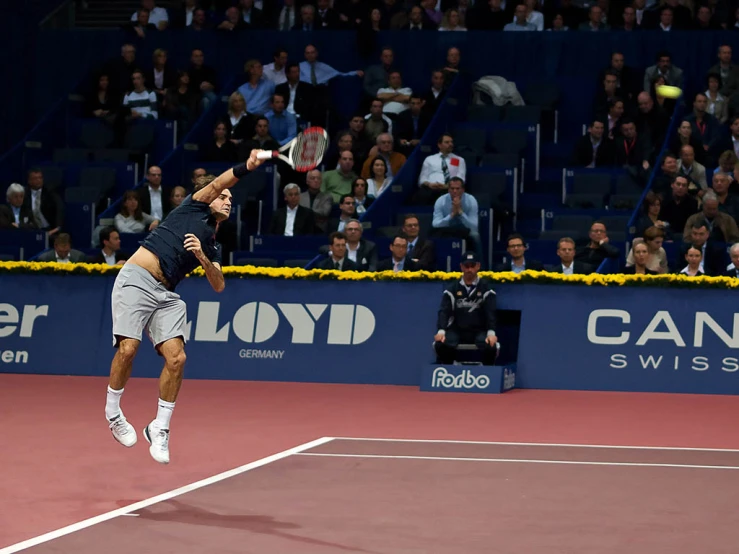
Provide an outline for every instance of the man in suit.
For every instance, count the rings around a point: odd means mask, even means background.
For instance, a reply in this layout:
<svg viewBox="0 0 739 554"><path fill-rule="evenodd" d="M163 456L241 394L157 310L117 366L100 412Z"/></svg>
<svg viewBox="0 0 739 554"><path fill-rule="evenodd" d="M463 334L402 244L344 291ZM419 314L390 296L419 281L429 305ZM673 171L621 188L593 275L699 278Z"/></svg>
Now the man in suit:
<svg viewBox="0 0 739 554"><path fill-rule="evenodd" d="M119 232L112 226L102 228L99 234L100 242L103 246L100 252L89 257L88 263L114 265L123 265L129 257L120 251L121 240Z"/></svg>
<svg viewBox="0 0 739 554"><path fill-rule="evenodd" d="M328 193L321 192L322 174L318 169L308 172L306 176L307 190L300 194L300 206L307 208L312 210L316 227L323 233L327 233L328 218L331 212L333 205L333 197Z"/></svg>
<svg viewBox="0 0 739 554"><path fill-rule="evenodd" d="M666 51L662 51L657 54L656 60L656 64L647 68L644 75L643 90L646 92L650 92L655 79L660 76L664 78L666 85L675 86L679 88L683 88L683 70L671 64L671 54Z"/></svg>
<svg viewBox="0 0 739 554"><path fill-rule="evenodd" d="M65 212L63 202L54 192L44 189L44 180L43 175L40 169L31 169L28 173L28 186L25 192L23 204L23 209L31 211L37 228L42 229L46 229L49 236L53 235L59 232L63 225Z"/></svg>
<svg viewBox="0 0 739 554"><path fill-rule="evenodd" d="M557 254L562 262L548 268L548 272L561 273L566 275L581 274L588 274L593 272L591 266L579 261L574 260L575 254L575 241L569 237L563 237L558 242Z"/></svg>
<svg viewBox="0 0 739 554"><path fill-rule="evenodd" d="M598 84L603 83L607 71L616 76L617 80L616 85L616 95L621 97L630 102L635 102L637 96L640 91L641 87L640 77L634 69L626 65L624 54L620 52L613 52L611 58L611 62L609 67L601 71L598 77Z"/></svg>
<svg viewBox="0 0 739 554"><path fill-rule="evenodd" d="M85 257L84 253L78 250L72 249L70 235L66 233L59 233L54 240L54 248L43 253L38 257L38 261L43 262L72 263L80 263L85 261Z"/></svg>
<svg viewBox="0 0 739 554"><path fill-rule="evenodd" d="M521 234L515 233L508 236L507 243L507 251L510 255L510 260L504 263L498 264L495 269L496 272L511 271L515 273L519 273L526 270L540 271L544 271L544 267L542 263L533 259L526 259L524 255L527 247L525 240Z"/></svg>
<svg viewBox="0 0 739 554"><path fill-rule="evenodd" d="M413 93L410 97L409 109L402 112L397 116L395 123L395 138L397 141L399 151L407 157L420 142L431 120L423 110L425 103L421 94Z"/></svg>
<svg viewBox="0 0 739 554"><path fill-rule="evenodd" d="M614 140L615 153L615 165L625 167L638 183L642 183L646 182L647 176L647 172L650 168L650 160L651 146L648 141L648 137L638 135L636 125L632 119L626 117L621 120L620 136Z"/></svg>
<svg viewBox="0 0 739 554"><path fill-rule="evenodd" d="M173 29L184 29L192 24L194 13L197 8L197 0L184 0L181 6L176 8L171 8L168 10L170 15L170 27Z"/></svg>
<svg viewBox="0 0 739 554"><path fill-rule="evenodd" d="M375 271L377 267L377 249L375 243L362 238L363 228L358 219L352 219L345 224L344 232L347 237L347 258L354 262L360 271Z"/></svg>
<svg viewBox="0 0 739 554"><path fill-rule="evenodd" d="M615 152L612 141L605 134L605 126L603 122L596 119L593 122L587 134L580 138L576 144L573 160L575 166L591 168L612 166L615 161Z"/></svg>
<svg viewBox="0 0 739 554"><path fill-rule="evenodd" d="M396 272L405 271L417 271L418 268L415 262L407 257L408 249L408 242L406 237L401 234L397 234L393 239L389 247L391 253L391 257L380 262L377 266L377 271L392 271Z"/></svg>
<svg viewBox="0 0 739 554"><path fill-rule="evenodd" d="M427 117L431 119L440 106L446 92L444 84L444 72L441 70L433 70L431 78L431 86L423 96L424 102L424 109Z"/></svg>
<svg viewBox="0 0 739 554"><path fill-rule="evenodd" d="M685 255L688 249L694 246L702 251L703 257L701 264L701 268L704 274L708 276L719 276L725 274L726 270L725 254L725 250L719 246L711 239L710 232L705 221L697 221L690 225L690 234L682 246L675 270L679 271L686 266Z"/></svg>
<svg viewBox="0 0 739 554"><path fill-rule="evenodd" d="M281 235L289 237L311 235L315 233L315 224L312 210L311 210L300 205L300 189L298 185L294 183L290 183L283 188L286 206L278 209L274 212L270 223L269 234L274 235Z"/></svg>
<svg viewBox="0 0 739 554"><path fill-rule="evenodd" d="M300 11L300 20L296 22L292 29L294 31L304 31L308 32L317 30L317 27L315 19L315 7L311 4L303 5Z"/></svg>
<svg viewBox="0 0 739 554"><path fill-rule="evenodd" d="M160 221L164 219L165 214L170 211L170 192L162 187L162 171L160 167L156 166L150 166L147 172L146 181L142 187L138 189L140 201L141 210Z"/></svg>
<svg viewBox="0 0 739 554"><path fill-rule="evenodd" d="M35 229L36 225L32 212L29 206L24 206L25 189L19 183L13 183L8 187L6 195L7 205L0 205L0 229Z"/></svg>
<svg viewBox="0 0 739 554"><path fill-rule="evenodd" d="M434 31L438 30L438 26L425 14L421 6L416 5L412 7L409 13L409 23L400 28L401 30L412 31Z"/></svg>
<svg viewBox="0 0 739 554"><path fill-rule="evenodd" d="M253 29L267 28L267 21L262 11L254 7L254 0L240 0L239 4L240 18L246 26L246 28Z"/></svg>
<svg viewBox="0 0 739 554"><path fill-rule="evenodd" d="M729 251L731 262L727 267L725 271L722 275L723 276L735 278L739 278L739 243L735 243L737 244L732 245Z"/></svg>
<svg viewBox="0 0 739 554"><path fill-rule="evenodd" d="M702 209L687 219L683 235L683 241L695 243L696 239L694 235L696 229L695 225L703 225L709 230L710 238L717 242L724 242L731 243L739 241L739 227L735 219L728 213L719 210L720 202L718 195L711 189L703 195Z"/></svg>
<svg viewBox="0 0 739 554"><path fill-rule="evenodd" d="M272 28L282 31L287 31L293 28L299 19L299 14L295 4L295 0L283 0L281 9L273 9L272 22Z"/></svg>
<svg viewBox="0 0 739 554"><path fill-rule="evenodd" d="M279 85L275 89L275 93L283 96L286 101L286 110L306 121L313 119L312 103L313 99L313 88L310 84L300 81L300 69L298 64L291 63L286 66L285 73L287 81Z"/></svg>
<svg viewBox="0 0 739 554"><path fill-rule="evenodd" d="M707 112L708 102L707 96L700 92L695 95L693 103L693 112L683 117L683 119L690 122L693 134L699 138L706 152L713 151L716 144L720 139L723 130L721 124L715 116Z"/></svg>
<svg viewBox="0 0 739 554"><path fill-rule="evenodd" d="M356 203L354 197L350 194L345 194L340 197L339 205L340 213L340 217L331 219L328 225L328 232L332 233L337 231L344 232L345 227L348 222L353 219L358 219L358 215L356 211Z"/></svg>
<svg viewBox="0 0 739 554"><path fill-rule="evenodd" d="M726 98L731 97L739 88L739 66L732 63L732 48L728 45L723 45L718 48L718 63L709 69L708 74L718 74L721 78L721 86L720 93Z"/></svg>
<svg viewBox="0 0 739 554"><path fill-rule="evenodd" d="M343 232L347 238L347 250L346 257L357 265L359 271L376 271L378 258L376 244L373 242L362 238L363 230L361 223L356 219L350 219L346 224ZM329 244L321 247L318 251L322 254L327 254L330 250Z"/></svg>
<svg viewBox="0 0 739 554"><path fill-rule="evenodd" d="M711 153L716 160L723 152L728 151L737 152L737 143L739 143L739 115L736 115L728 119L729 127L729 133L722 133L720 137L716 142L714 147Z"/></svg>
<svg viewBox="0 0 739 554"><path fill-rule="evenodd" d="M367 107L371 100L377 97L377 90L387 87L389 73L394 69L394 51L389 47L382 50L380 56L381 63L369 66L365 71L363 82L363 88L365 96L367 100Z"/></svg>
<svg viewBox="0 0 739 554"><path fill-rule="evenodd" d="M341 232L333 232L329 238L329 245L330 247L329 256L317 266L317 269L347 271L358 271L358 265L347 257L347 238L345 234Z"/></svg>
<svg viewBox="0 0 739 554"><path fill-rule="evenodd" d="M402 227L402 231L408 242L408 257L416 266L418 270L436 271L436 255L435 246L433 242L420 236L421 229L418 217L414 214L405 214Z"/></svg>
<svg viewBox="0 0 739 554"><path fill-rule="evenodd" d="M336 30L341 28L341 23L339 18L339 14L335 10L331 8L329 0L317 0L317 8L315 18L316 30Z"/></svg>

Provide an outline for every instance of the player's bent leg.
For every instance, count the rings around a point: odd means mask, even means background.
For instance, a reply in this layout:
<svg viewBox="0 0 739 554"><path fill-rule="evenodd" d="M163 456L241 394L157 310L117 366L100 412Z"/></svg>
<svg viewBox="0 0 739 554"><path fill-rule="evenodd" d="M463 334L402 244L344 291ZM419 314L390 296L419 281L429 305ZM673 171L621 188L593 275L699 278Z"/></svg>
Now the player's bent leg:
<svg viewBox="0 0 739 554"><path fill-rule="evenodd" d="M186 357L184 350L184 341L181 336L167 340L158 346L158 350L165 360L165 365L160 377L160 395L156 419L150 423L144 431L145 437L150 444L150 453L154 460L160 463L166 464L170 462L169 449L170 420L182 382Z"/></svg>
<svg viewBox="0 0 739 554"><path fill-rule="evenodd" d="M129 448L135 445L137 441L137 435L133 426L127 421L120 408L120 401L125 386L131 374L133 362L141 342L136 339L121 337L117 337L118 347L111 364L110 379L107 394L105 411L111 432L116 441L122 445Z"/></svg>
<svg viewBox="0 0 739 554"><path fill-rule="evenodd" d="M123 337L118 337L118 347L112 361L110 374L109 387L115 390L119 390L124 388L131 375L134 360L140 345L140 340Z"/></svg>
<svg viewBox="0 0 739 554"><path fill-rule="evenodd" d="M160 381L159 386L161 399L173 403L176 401L181 385L184 374L184 368L186 360L186 355L184 349L184 342L181 336L164 342L159 348L160 351L165 360L164 368L160 377Z"/></svg>

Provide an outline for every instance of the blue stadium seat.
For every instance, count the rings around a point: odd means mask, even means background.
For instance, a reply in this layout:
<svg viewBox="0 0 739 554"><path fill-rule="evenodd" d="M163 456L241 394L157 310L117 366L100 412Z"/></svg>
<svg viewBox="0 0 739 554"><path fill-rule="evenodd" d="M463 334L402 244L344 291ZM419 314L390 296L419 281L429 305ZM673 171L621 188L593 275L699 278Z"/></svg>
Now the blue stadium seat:
<svg viewBox="0 0 739 554"><path fill-rule="evenodd" d="M579 172L574 174L572 189L573 194L595 194L606 195L610 194L612 178L611 174L602 174L586 172Z"/></svg>
<svg viewBox="0 0 739 554"><path fill-rule="evenodd" d="M604 209L604 195L600 194L569 194L566 198L566 206L577 209Z"/></svg>
<svg viewBox="0 0 739 554"><path fill-rule="evenodd" d="M83 162L89 161L91 152L89 149L77 148L65 148L61 149L56 149L53 151L52 160L54 163Z"/></svg>
<svg viewBox="0 0 739 554"><path fill-rule="evenodd" d="M538 106L530 106L526 105L522 106L514 106L510 105L506 106L503 118L503 122L512 123L536 124L540 123L541 117L541 108Z"/></svg>

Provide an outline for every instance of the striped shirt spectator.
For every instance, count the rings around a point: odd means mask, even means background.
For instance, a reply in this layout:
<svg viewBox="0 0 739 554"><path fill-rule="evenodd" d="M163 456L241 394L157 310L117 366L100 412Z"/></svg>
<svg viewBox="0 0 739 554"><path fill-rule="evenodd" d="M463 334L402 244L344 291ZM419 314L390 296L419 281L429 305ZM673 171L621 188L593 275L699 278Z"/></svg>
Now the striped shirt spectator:
<svg viewBox="0 0 739 554"><path fill-rule="evenodd" d="M144 85L144 75L139 71L135 71L132 76L134 90L126 94L123 101L123 106L131 109L131 118L154 119L158 119L158 115L156 94L152 91L147 90Z"/></svg>

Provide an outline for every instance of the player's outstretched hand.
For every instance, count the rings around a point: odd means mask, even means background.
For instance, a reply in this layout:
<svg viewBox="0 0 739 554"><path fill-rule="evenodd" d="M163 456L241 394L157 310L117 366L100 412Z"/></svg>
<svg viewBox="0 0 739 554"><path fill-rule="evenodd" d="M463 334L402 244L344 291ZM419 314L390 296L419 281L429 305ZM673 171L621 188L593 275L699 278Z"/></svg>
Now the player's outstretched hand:
<svg viewBox="0 0 739 554"><path fill-rule="evenodd" d="M184 246L186 250L192 252L199 260L203 254L200 240L193 234L189 233L185 235Z"/></svg>
<svg viewBox="0 0 739 554"><path fill-rule="evenodd" d="M261 165L265 160L258 159L257 156L260 152L265 152L265 150L257 149L251 150L249 158L246 163L247 169L250 171L252 171Z"/></svg>

